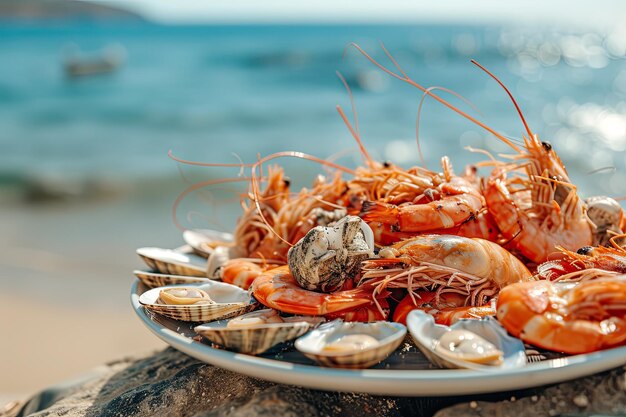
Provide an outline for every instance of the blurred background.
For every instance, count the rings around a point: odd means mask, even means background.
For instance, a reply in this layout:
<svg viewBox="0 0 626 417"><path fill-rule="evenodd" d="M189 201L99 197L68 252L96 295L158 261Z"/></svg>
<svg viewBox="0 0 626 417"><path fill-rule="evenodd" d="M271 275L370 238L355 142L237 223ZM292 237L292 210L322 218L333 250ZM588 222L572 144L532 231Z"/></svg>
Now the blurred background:
<svg viewBox="0 0 626 417"><path fill-rule="evenodd" d="M500 77L517 98L532 129L555 147L583 195L626 196L626 3L604 0L581 5L563 1L511 3L454 0L431 5L388 0L383 11L375 1L343 2L339 7L329 0L296 6L286 1L197 2L26 0L0 0L0 335L0 401L24 397L37 390L124 355L162 346L135 318L128 301L133 269L143 266L133 250L141 246L175 247L182 244L181 232L173 223L172 206L179 193L198 181L237 176L238 169L192 167L174 162L167 154L196 161L238 163L277 151L298 150L321 157L340 156L340 162L353 166L361 161L354 142L335 110L338 103L349 113L350 100L335 72L339 71L352 87L364 143L374 157L404 165L420 164L414 132L421 92L381 72L348 44L354 41L386 65L381 40L410 76L423 85L452 89L474 103L478 112L450 94L450 100L504 134L520 138L523 126L502 88L468 61L473 57ZM432 100L425 100L420 123L420 141L428 168L438 171L440 156L449 154L457 171L486 157L464 150L469 146L495 153L508 151L497 139ZM187 195L175 216L186 227L232 230L238 214L237 202L244 187L222 185ZM307 186L322 168L307 161L279 161L297 186Z"/></svg>

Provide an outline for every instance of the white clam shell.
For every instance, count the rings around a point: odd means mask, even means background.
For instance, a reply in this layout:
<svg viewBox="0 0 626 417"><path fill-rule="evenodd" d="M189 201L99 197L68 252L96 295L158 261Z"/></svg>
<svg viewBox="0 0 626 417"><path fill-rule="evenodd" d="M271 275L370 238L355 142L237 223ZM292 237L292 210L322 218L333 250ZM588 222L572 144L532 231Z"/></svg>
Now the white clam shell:
<svg viewBox="0 0 626 417"><path fill-rule="evenodd" d="M349 322L344 322L340 320L335 321L325 324L296 340L295 347L306 356L324 366L347 368L368 368L380 362L389 356L402 342L406 333L406 328L403 324L382 321L369 323ZM363 334L371 336L379 342L375 345L361 350L345 351L330 351L324 350L325 346L336 341L345 336Z"/></svg>
<svg viewBox="0 0 626 417"><path fill-rule="evenodd" d="M209 257L213 251L211 247L206 244L214 242L232 242L234 238L232 234L208 229L193 229L183 231L183 238L186 243L193 248L194 252L203 257Z"/></svg>
<svg viewBox="0 0 626 417"><path fill-rule="evenodd" d="M219 278L220 276L219 270L230 258L230 251L228 247L218 246L213 251L209 256L207 262L207 275L212 278Z"/></svg>
<svg viewBox="0 0 626 417"><path fill-rule="evenodd" d="M255 302L245 290L230 284L209 280L209 282L199 284L173 285L154 288L144 293L140 296L139 301L145 308L157 313L177 320L193 322L205 322L237 316L252 310L255 306ZM169 288L180 288L183 287L190 287L204 290L215 303L209 304L185 305L169 305L158 302L160 291Z"/></svg>
<svg viewBox="0 0 626 417"><path fill-rule="evenodd" d="M195 277L191 276L164 274L150 271L138 270L134 270L133 273L141 282L149 288L155 288L169 285L202 283L209 282L210 278Z"/></svg>
<svg viewBox="0 0 626 417"><path fill-rule="evenodd" d="M280 343L295 339L321 323L325 319L317 317L307 317L307 321L297 321L297 317L291 317L289 322L256 324L244 327L227 327L230 320L222 320L201 325L194 328L196 332L212 342L220 345L230 350L242 353L253 354L257 354L262 353ZM239 317L241 317L257 315L269 310L258 310Z"/></svg>
<svg viewBox="0 0 626 417"><path fill-rule="evenodd" d="M522 367L526 365L525 349L522 341L508 335L506 331L496 320L491 317L480 319L462 319L450 327L436 324L432 315L420 310L413 310L407 317L407 327L416 345L433 364L443 368L465 368L475 370L490 371L497 369ZM504 353L502 364L494 366L478 364L457 359L450 355L442 355L435 349L440 337L450 330L463 329L475 333L492 344Z"/></svg>
<svg viewBox="0 0 626 417"><path fill-rule="evenodd" d="M207 261L206 259L192 253L188 253L178 250L165 249L154 247L145 247L137 249L137 254L142 258L146 265L156 271L166 274L203 277L207 277Z"/></svg>

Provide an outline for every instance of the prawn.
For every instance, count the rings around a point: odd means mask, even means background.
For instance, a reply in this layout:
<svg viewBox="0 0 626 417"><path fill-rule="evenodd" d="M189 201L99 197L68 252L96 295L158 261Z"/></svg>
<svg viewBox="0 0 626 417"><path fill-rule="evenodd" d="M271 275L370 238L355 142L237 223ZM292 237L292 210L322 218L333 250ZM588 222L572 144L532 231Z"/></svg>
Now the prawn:
<svg viewBox="0 0 626 417"><path fill-rule="evenodd" d="M517 103L508 89L497 77L483 67L475 63L502 86L514 104L526 129L527 136L523 136L524 150L518 148L518 154L512 156L513 162L506 164L497 164L486 182L484 193L488 208L504 237L509 240L510 244L527 258L538 263L545 261L558 244L570 250L591 244L593 237L592 233L593 225L587 216L585 202L577 195L577 187L572 183L562 162L550 143L539 140L538 136L531 131ZM517 177L509 178L509 174L517 174Z"/></svg>
<svg viewBox="0 0 626 417"><path fill-rule="evenodd" d="M268 263L255 258L237 258L226 261L219 271L219 276L222 281L239 287L243 289L248 289L252 283L260 274L268 269L278 266L275 264Z"/></svg>
<svg viewBox="0 0 626 417"><path fill-rule="evenodd" d="M405 196L403 201L385 196L387 198L365 201L359 214L368 223L376 222L391 225L393 231L404 232L424 232L436 229L447 229L458 226L469 219L476 218L478 214L485 206L485 201L478 188L462 177L455 176L448 157L442 157L442 165L444 172L442 176L436 174L430 175L429 181L420 187L414 187L411 194Z"/></svg>
<svg viewBox="0 0 626 417"><path fill-rule="evenodd" d="M406 319L408 315L412 310L419 309L423 310L434 317L436 323L449 326L461 319L474 318L480 318L488 316L495 316L496 312L495 307L495 297L487 304L483 306L464 306L465 298L461 294L455 293L445 293L440 296L439 302L436 301L436 293L427 291L417 291L414 298L407 294L396 307L393 316L393 321L406 325Z"/></svg>
<svg viewBox="0 0 626 417"><path fill-rule="evenodd" d="M546 261L537 267L537 274L540 278L554 281L569 280L574 281L587 280L602 277L612 276L626 273L626 250L616 242L619 240L623 240L626 235L614 235L609 241L610 247L597 246L599 247L588 246L582 247L575 252L559 247L561 259Z"/></svg>
<svg viewBox="0 0 626 417"><path fill-rule="evenodd" d="M409 240L405 240L383 249L379 253L382 258L365 261L362 269L363 273L359 285L366 283L375 287L373 295L388 288L405 288L417 306L416 293L419 289L435 292L435 303L438 304L443 294L456 293L463 296L463 306L482 306L502 288L514 282L533 280L532 275L521 261L497 244L483 239L446 235L422 235Z"/></svg>
<svg viewBox="0 0 626 417"><path fill-rule="evenodd" d="M360 287L349 290L342 290L331 293L324 293L306 290L299 286L297 282L290 273L288 266L284 265L267 271L263 273L255 279L249 289L251 293L261 304L285 313L305 315L323 316L333 314L344 313L366 307L371 306L373 302L372 295L372 288Z"/></svg>
<svg viewBox="0 0 626 417"><path fill-rule="evenodd" d="M573 354L587 353L620 345L626 341L626 276L614 277L567 284L546 281L524 282L511 285L501 290L497 303L497 318L509 333L532 345L545 349Z"/></svg>

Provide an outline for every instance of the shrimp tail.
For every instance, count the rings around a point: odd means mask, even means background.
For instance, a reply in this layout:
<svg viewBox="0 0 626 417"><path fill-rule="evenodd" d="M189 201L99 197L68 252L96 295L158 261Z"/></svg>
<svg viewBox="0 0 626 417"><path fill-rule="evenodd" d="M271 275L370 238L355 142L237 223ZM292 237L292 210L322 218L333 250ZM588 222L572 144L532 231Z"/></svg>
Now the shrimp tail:
<svg viewBox="0 0 626 417"><path fill-rule="evenodd" d="M361 213L358 214L365 222L379 222L389 224L393 224L397 223L397 219L399 214L397 206L376 201L365 201L362 206Z"/></svg>

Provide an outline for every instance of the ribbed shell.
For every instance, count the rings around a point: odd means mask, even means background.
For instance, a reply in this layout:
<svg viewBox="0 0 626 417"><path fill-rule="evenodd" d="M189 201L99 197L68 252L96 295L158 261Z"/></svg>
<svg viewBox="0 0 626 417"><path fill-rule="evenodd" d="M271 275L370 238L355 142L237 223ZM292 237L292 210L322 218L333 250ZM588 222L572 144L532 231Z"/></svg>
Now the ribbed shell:
<svg viewBox="0 0 626 417"><path fill-rule="evenodd" d="M137 248L137 253L147 265L147 266L156 271L166 274L202 277L207 277L206 265L195 264L190 262L183 262L170 258L169 255L180 256L184 256L191 259L189 254L181 253L166 249L154 248Z"/></svg>
<svg viewBox="0 0 626 417"><path fill-rule="evenodd" d="M227 328L223 322L217 325L209 324L195 327L195 331L210 341L225 347L227 349L242 353L252 354L252 355L261 353L280 343L294 339L306 333L313 325L306 322L294 322L290 323L271 323L253 326L245 328Z"/></svg>
<svg viewBox="0 0 626 417"><path fill-rule="evenodd" d="M213 281L202 284L175 285L155 288L148 291L140 296L139 301L146 308L157 313L177 320L193 322L208 322L240 315L249 312L256 306L256 302L252 299L246 291L229 284ZM160 291L172 287L192 287L205 290L216 303L210 304L188 305L169 305L157 303Z"/></svg>
<svg viewBox="0 0 626 417"><path fill-rule="evenodd" d="M389 356L400 345L406 333L406 328L403 324L380 321L371 323L363 323L335 321L324 325L295 341L295 347L306 356L323 366L358 369L368 368L380 362ZM320 351L326 343L343 335L356 334L369 334L381 343L373 347L348 353L326 352Z"/></svg>
<svg viewBox="0 0 626 417"><path fill-rule="evenodd" d="M208 258L212 251L204 243L217 242L233 242L233 234L206 229L199 229L197 230L187 230L183 232L183 238L188 245L193 248L193 251L200 256Z"/></svg>
<svg viewBox="0 0 626 417"><path fill-rule="evenodd" d="M184 284L203 283L208 282L209 278L194 277L156 273L149 271L136 270L132 272L141 282L149 288L153 288L170 285Z"/></svg>

